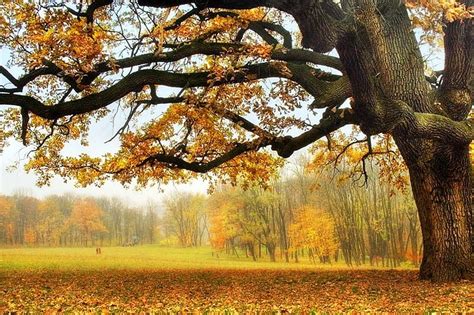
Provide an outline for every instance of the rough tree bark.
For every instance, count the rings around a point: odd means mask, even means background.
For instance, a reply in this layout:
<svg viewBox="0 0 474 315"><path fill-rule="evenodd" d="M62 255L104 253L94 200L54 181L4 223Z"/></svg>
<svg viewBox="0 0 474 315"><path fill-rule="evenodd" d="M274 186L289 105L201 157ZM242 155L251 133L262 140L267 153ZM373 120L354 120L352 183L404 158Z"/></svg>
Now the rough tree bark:
<svg viewBox="0 0 474 315"><path fill-rule="evenodd" d="M422 229L424 253L419 276L424 279L434 279L440 281L454 280L472 278L472 221L471 188L471 167L467 144L463 147L439 144L434 146L434 152L425 152L415 162L406 156L406 160L409 168L413 192L418 209Z"/></svg>
<svg viewBox="0 0 474 315"><path fill-rule="evenodd" d="M460 72L469 73L472 55L463 55L463 51L469 51L470 41L465 38L461 38L462 43L452 43L448 28L445 42L448 46L457 44L458 54L448 47L446 69L459 68L454 75L446 72L443 87L443 99L434 102L432 94L423 78L423 61L410 26L406 11L402 6L389 8L382 14L384 18L382 24L380 12L371 1L360 1L359 12L360 32L352 43L340 42L339 51L350 77L355 98L356 108L363 117L369 117L361 122L362 129L369 135L382 131L392 133L409 169L413 192L418 209L422 229L424 249L423 260L420 270L420 278L438 281L450 281L462 279L473 279L473 265L471 182L471 165L469 157L469 141L454 143L429 139L418 139L416 133L411 133L414 124L411 119L404 120L402 112L395 114L391 111L397 107L396 101L401 100L415 111L443 115L455 120L465 120L471 106L471 100L466 94L468 80L452 83L450 79L454 76L459 79ZM470 22L461 27L469 29ZM459 64L454 65L453 59L457 59ZM372 71L373 75L372 79L367 75ZM458 47L464 45L469 47Z"/></svg>

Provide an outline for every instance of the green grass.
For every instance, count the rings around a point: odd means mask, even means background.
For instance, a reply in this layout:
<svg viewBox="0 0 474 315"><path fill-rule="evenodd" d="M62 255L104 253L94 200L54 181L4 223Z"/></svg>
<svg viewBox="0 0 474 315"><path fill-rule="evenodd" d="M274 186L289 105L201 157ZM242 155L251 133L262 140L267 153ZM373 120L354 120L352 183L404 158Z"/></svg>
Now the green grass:
<svg viewBox="0 0 474 315"><path fill-rule="evenodd" d="M133 247L102 247L102 255L95 255L95 248L14 248L0 249L0 270L6 271L61 270L86 270L119 269L137 270L142 269L162 270L173 269L198 269L202 268L211 269L312 269L318 268L329 269L350 269L341 261L331 264L315 264L303 259L300 263L270 262L266 257L254 263L250 258L232 256L220 253L218 258L210 247L192 248L184 248L164 247L156 245L145 245ZM369 266L357 267L363 269L372 268ZM404 269L414 269L405 265Z"/></svg>

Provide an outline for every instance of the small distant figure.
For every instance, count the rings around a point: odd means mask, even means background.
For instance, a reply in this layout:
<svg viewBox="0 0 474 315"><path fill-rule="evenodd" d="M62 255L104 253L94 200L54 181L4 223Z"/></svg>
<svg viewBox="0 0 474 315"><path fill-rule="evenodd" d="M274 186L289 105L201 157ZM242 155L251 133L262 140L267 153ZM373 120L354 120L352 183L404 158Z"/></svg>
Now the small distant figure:
<svg viewBox="0 0 474 315"><path fill-rule="evenodd" d="M99 254L97 255L101 254L101 249L102 248L98 247L96 249L96 254Z"/></svg>

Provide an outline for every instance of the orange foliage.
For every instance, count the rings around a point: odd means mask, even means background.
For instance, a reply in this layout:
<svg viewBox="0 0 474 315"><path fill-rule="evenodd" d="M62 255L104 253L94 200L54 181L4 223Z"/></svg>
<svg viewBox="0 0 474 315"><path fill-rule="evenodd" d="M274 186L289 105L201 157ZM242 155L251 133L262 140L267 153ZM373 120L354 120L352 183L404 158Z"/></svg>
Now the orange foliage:
<svg viewBox="0 0 474 315"><path fill-rule="evenodd" d="M413 252L410 248L408 248L406 254L406 258L416 266L419 266L422 260L422 253Z"/></svg>
<svg viewBox="0 0 474 315"><path fill-rule="evenodd" d="M108 232L101 220L102 214L101 210L93 200L89 199L83 199L75 202L72 209L71 215L68 221L67 225L78 230L81 235L87 240L92 240L94 234L104 232Z"/></svg>
<svg viewBox="0 0 474 315"><path fill-rule="evenodd" d="M470 282L447 283L434 286L424 281L418 281L417 271L381 270L346 270L326 271L319 269L309 271L299 270L268 270L204 269L200 270L136 270L108 270L105 276L103 271L73 272L48 271L16 272L0 272L3 284L0 311L5 313L12 312L55 313L61 312L102 313L273 313L277 314L290 313L418 313L438 312L455 313L469 313L472 309L471 304L474 288Z"/></svg>
<svg viewBox="0 0 474 315"><path fill-rule="evenodd" d="M411 11L411 17L413 26L422 29L424 33L421 36L421 40L434 46L442 46L443 42L441 36L443 33L443 28L446 23L458 20L467 20L473 18L474 7L467 7L458 1L452 0L406 0L405 2L407 6Z"/></svg>
<svg viewBox="0 0 474 315"><path fill-rule="evenodd" d="M240 230L237 217L240 209L243 205L241 198L235 190L225 190L223 191L215 192L210 200L208 208L209 222L210 223L209 230L210 242L212 247L217 250L222 250L225 248L226 242L237 236Z"/></svg>
<svg viewBox="0 0 474 315"><path fill-rule="evenodd" d="M334 222L330 215L320 210L318 210L310 206L304 206L296 210L296 217L294 222L289 227L289 234L292 250L307 248L311 249L318 256L330 256L335 253L338 248L338 242L335 233L335 227Z"/></svg>
<svg viewBox="0 0 474 315"><path fill-rule="evenodd" d="M77 19L67 11L61 10L49 10L47 14L40 13L38 6L32 2L12 1L1 4L4 13L9 12L8 24L4 15L0 19L0 34L4 36L3 41L10 42L13 50L18 52L18 57L24 56L23 65L30 69L38 68L46 62L53 62L68 74L84 73L92 70L94 63L105 60L107 56L103 49L115 38L111 34L98 27L89 25L84 19ZM97 20L105 21L107 15L105 10L101 10L101 13L96 15Z"/></svg>
<svg viewBox="0 0 474 315"><path fill-rule="evenodd" d="M24 233L24 240L26 244L31 245L35 244L37 242L37 238L36 231L32 228L27 228Z"/></svg>
<svg viewBox="0 0 474 315"><path fill-rule="evenodd" d="M7 197L3 196L0 195L0 218L3 218L7 216L10 212L13 206L12 203Z"/></svg>
<svg viewBox="0 0 474 315"><path fill-rule="evenodd" d="M278 114L274 111L260 82L254 81L239 85L212 87L214 81L240 73L236 69L251 61L268 60L274 46L250 41L237 50L230 48L221 55L205 57L199 63L188 58L170 65L175 69L185 68L190 72L209 71L210 88L188 88L184 93L185 101L164 107L160 114L151 113L150 106L145 106L136 116L146 113L147 123L134 125L135 120L120 136L121 147L118 152L95 156L85 153L72 157L65 156L64 152L68 143L77 141L85 147L89 144L89 128L92 123L108 114L110 110L106 108L90 113L57 119L54 134L51 122L31 114L26 143L42 147L33 153L25 168L38 174L38 185L48 184L55 173L68 180L75 180L79 186L103 184L106 180L113 179L125 185L132 183L143 186L157 182L166 183L170 181L185 182L197 177L196 173L181 170L172 163L143 163L148 157L158 154L173 155L187 161L210 162L234 148L236 143L247 143L250 149L257 148L265 136L257 132L253 135L239 125L222 118L221 111L230 110L242 116L256 113L263 129L269 132L281 132L281 128L288 129L300 121L288 113L296 108L297 100L308 96L297 89L299 98L278 106ZM80 84L67 99L76 99L102 90L114 80L114 74L122 75L116 62L124 56L116 50L124 43L124 37L140 37L140 53L153 53L156 57L166 52L166 46L216 36L223 42L230 40L240 28L247 26L250 22L263 20L268 12L264 9L236 10L224 15L216 14L204 19L192 16L175 27L170 27L183 13L177 8L165 9L156 14L155 27L141 28L134 12L126 5L119 16L114 16L107 7L94 12L94 23L88 23L85 17L74 16L63 6L41 6L27 2L9 2L0 4L0 41L12 54L11 62L26 72L53 64L61 70L60 76L41 76L28 85L28 92L37 96L47 105L59 103L65 88L61 77L68 76ZM208 173L200 176L213 181L225 180L235 184L239 180L264 183L283 162L270 153L253 151L244 153ZM9 108L2 112L0 151L6 138L21 135L20 110ZM150 86L124 96L120 109L127 111L134 108L141 101L149 101ZM93 72L99 64L111 66L113 74L101 76L89 84L81 83L83 78Z"/></svg>

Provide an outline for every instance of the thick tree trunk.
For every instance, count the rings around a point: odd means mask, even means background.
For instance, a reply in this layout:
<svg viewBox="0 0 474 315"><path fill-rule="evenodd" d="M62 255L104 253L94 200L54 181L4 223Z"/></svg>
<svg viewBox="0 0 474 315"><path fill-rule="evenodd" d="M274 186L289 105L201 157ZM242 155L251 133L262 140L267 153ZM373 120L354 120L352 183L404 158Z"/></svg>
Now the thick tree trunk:
<svg viewBox="0 0 474 315"><path fill-rule="evenodd" d="M454 148L448 145L432 144L433 149L421 153L422 158L415 161L411 160L402 144L401 148L409 168L413 194L417 205L422 231L424 252L420 270L420 278L432 280L438 282L474 278L472 201L471 196L471 168L468 145Z"/></svg>
<svg viewBox="0 0 474 315"><path fill-rule="evenodd" d="M360 125L362 131L369 135L380 133L389 133L393 135L410 171L413 193L417 206L422 228L424 252L420 273L421 278L436 281L450 281L473 278L472 236L471 171L468 141L455 144L445 139L436 141L436 132L449 133L449 131L437 131L433 128L431 140L418 134L416 117L410 114L409 108L415 112L436 114L463 120L471 106L471 102L466 102L464 96L454 102L461 110L459 115L452 115L448 105L444 110L439 104L446 105L447 101L433 102L433 89L425 81L423 61L406 9L403 5L396 5L389 9L382 18L374 1L356 0L355 15L360 23L355 26L359 31L340 38L337 49L351 82L354 100L353 108L361 120ZM463 71L459 73L453 70L443 82L443 88L447 91L456 91L465 96L466 79L450 84L453 78L464 78ZM454 58L458 55L451 54L446 69L453 68L450 62L458 61L461 68L465 67L467 58ZM397 107L398 101L405 103L407 107ZM459 53L467 52L469 47L465 46ZM449 38L453 43L457 43L456 38ZM461 36L462 44L465 38Z"/></svg>

